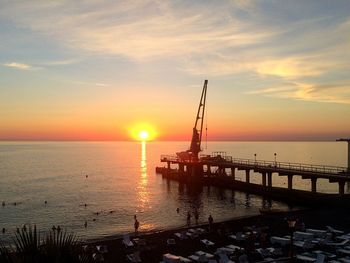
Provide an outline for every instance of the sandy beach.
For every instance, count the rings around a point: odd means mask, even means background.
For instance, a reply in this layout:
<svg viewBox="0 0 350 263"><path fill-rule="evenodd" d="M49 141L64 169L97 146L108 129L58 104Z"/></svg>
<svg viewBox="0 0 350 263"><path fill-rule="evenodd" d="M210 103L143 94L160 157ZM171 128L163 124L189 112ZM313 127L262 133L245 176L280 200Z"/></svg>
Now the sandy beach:
<svg viewBox="0 0 350 263"><path fill-rule="evenodd" d="M126 248L122 242L122 238L109 238L101 240L88 242L89 247L92 249L97 245L106 245L109 251L103 255L105 262L128 262L127 255L132 253L136 250L140 251L140 256L143 262L160 262L164 253L170 253L187 257L198 250L203 250L214 253L213 248L207 247L200 243L200 239L207 239L215 243L215 248L229 244L231 241L228 236L230 233L243 232L253 226L267 229L268 236L284 236L290 233L287 225L286 218L294 218L304 223L306 228L324 229L329 225L335 228L340 229L346 232L350 232L350 214L342 209L307 209L298 211L284 212L247 217L221 222L215 222L215 216L212 231L208 232L208 225L193 225L188 228L204 228L207 232L199 238L181 240L175 237L174 233L189 229L187 228L175 229L152 233L140 233L136 236L134 233L130 234L131 241L136 238L135 242L141 240L142 245ZM175 239L176 245L167 245L167 239Z"/></svg>

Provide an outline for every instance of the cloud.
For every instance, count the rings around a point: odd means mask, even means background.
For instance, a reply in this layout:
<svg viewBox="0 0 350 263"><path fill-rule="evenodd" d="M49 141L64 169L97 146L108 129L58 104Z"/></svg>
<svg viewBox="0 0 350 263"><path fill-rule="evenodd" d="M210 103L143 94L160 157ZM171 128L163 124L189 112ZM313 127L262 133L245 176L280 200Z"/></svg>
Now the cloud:
<svg viewBox="0 0 350 263"><path fill-rule="evenodd" d="M335 84L333 88L334 95L322 86L322 79L331 79L335 75L346 75L350 68L349 38L350 18L314 9L311 13L295 14L298 8L286 11L279 4L275 6L277 12L283 11L279 14L273 14L260 1L244 0L210 1L111 1L85 1L78 4L74 1L63 0L59 1L9 1L0 10L0 17L20 28L24 28L54 40L61 45L78 51L81 58L85 55L120 56L144 65L155 60L171 61L178 68L191 75L219 76L241 74L257 75L269 83L279 81L279 85L263 90L253 91L257 94L315 101L347 103L347 93L343 92L346 85ZM77 63L75 59L37 64L45 67ZM340 84L343 77L335 81ZM103 86L103 82L92 85ZM320 7L316 2L315 7Z"/></svg>
<svg viewBox="0 0 350 263"><path fill-rule="evenodd" d="M95 83L96 86L104 87L108 87L111 85L104 83Z"/></svg>
<svg viewBox="0 0 350 263"><path fill-rule="evenodd" d="M290 99L307 101L314 102L333 103L350 104L350 81L342 83L324 84L310 83L294 82L284 83L281 85L245 92L252 95L259 94L264 96Z"/></svg>
<svg viewBox="0 0 350 263"><path fill-rule="evenodd" d="M38 62L33 65L15 62L4 63L3 66L13 68L20 70L36 70L43 69L47 67L56 66L70 65L71 64L77 63L81 60L75 59L70 59L68 60L62 60L52 61Z"/></svg>
<svg viewBox="0 0 350 263"><path fill-rule="evenodd" d="M82 60L80 59L68 59L64 60L60 60L50 61L39 62L38 64L42 66L58 66L69 65L73 64L78 63Z"/></svg>
<svg viewBox="0 0 350 263"><path fill-rule="evenodd" d="M71 83L79 85L90 86L105 87L110 87L111 85L107 83L98 82L94 82L78 81L70 81Z"/></svg>
<svg viewBox="0 0 350 263"><path fill-rule="evenodd" d="M254 1L250 0L230 0L231 4L235 7L242 10L249 11L255 10L255 5Z"/></svg>
<svg viewBox="0 0 350 263"><path fill-rule="evenodd" d="M310 62L311 61L306 58L291 57L289 58L285 58L268 60L262 61L256 64L256 72L263 75L272 75L287 78L291 78L296 77L298 78L306 76L316 76L322 74L324 71L324 65Z"/></svg>
<svg viewBox="0 0 350 263"><path fill-rule="evenodd" d="M272 33L268 28L253 28L250 24L235 18L227 9L227 5L217 3L212 7L216 9L214 13L203 4L184 2L180 4L164 1L145 1L107 2L91 1L77 5L69 1L61 1L53 3L44 3L40 1L30 2L10 2L0 11L0 15L14 22L17 26L30 29L58 40L71 48L104 54L112 54L124 56L138 61L164 57L174 57L215 52L222 49L250 45L261 42ZM236 1L235 7L240 8L246 8L251 6L251 1Z"/></svg>
<svg viewBox="0 0 350 263"><path fill-rule="evenodd" d="M6 63L2 65L4 66L17 69L22 70L31 70L35 68L30 65L21 63L13 62L9 62L11 63Z"/></svg>

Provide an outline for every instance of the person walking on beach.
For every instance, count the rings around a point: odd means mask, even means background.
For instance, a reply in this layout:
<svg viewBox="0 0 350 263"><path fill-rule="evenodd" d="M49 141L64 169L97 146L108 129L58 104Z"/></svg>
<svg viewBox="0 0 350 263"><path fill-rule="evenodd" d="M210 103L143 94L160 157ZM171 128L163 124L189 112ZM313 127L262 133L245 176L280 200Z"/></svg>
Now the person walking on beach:
<svg viewBox="0 0 350 263"><path fill-rule="evenodd" d="M210 214L208 218L209 226L209 232L211 232L212 231L213 219L212 215Z"/></svg>

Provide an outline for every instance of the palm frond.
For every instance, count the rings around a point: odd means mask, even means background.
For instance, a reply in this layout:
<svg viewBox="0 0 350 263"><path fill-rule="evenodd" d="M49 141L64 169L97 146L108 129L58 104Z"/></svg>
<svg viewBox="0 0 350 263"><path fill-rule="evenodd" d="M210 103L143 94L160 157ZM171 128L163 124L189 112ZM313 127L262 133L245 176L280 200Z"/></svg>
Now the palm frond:
<svg viewBox="0 0 350 263"><path fill-rule="evenodd" d="M0 262L3 263L14 263L13 256L12 258L13 253L10 249L1 243L0 244Z"/></svg>

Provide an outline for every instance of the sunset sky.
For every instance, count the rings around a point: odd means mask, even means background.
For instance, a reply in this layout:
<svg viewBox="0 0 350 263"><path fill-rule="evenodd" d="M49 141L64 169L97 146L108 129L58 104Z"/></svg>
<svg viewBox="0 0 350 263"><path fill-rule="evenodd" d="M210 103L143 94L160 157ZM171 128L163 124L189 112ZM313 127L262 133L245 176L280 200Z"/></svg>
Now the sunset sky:
<svg viewBox="0 0 350 263"><path fill-rule="evenodd" d="M333 140L339 137L350 137L350 1L294 0L182 1L103 1L99 0L77 1L60 0L56 1L12 1L0 0L0 140L130 140L135 129L150 129L157 140L190 140L203 82L208 79L207 109L208 140Z"/></svg>

